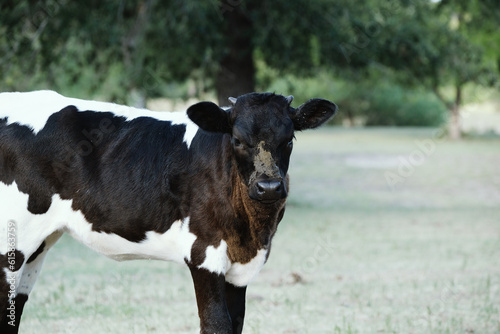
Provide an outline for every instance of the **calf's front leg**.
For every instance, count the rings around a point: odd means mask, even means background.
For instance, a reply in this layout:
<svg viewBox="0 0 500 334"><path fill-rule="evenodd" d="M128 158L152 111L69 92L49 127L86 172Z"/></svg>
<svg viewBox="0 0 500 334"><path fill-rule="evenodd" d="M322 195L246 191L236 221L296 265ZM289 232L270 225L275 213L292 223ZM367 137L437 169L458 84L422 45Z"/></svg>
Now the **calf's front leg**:
<svg viewBox="0 0 500 334"><path fill-rule="evenodd" d="M193 280L195 290L199 316L200 320L201 334L232 334L232 324L226 301L226 285L224 275L211 272L205 269L190 265L190 269Z"/></svg>
<svg viewBox="0 0 500 334"><path fill-rule="evenodd" d="M245 312L245 306L246 286L242 287L238 287L226 282L226 300L229 313L231 318L233 334L241 334L243 327Z"/></svg>

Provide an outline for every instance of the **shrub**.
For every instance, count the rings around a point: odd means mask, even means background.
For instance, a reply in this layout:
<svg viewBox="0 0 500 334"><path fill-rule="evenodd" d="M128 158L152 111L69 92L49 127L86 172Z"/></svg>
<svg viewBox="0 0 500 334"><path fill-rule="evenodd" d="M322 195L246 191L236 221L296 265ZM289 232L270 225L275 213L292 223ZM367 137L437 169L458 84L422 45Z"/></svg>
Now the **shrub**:
<svg viewBox="0 0 500 334"><path fill-rule="evenodd" d="M446 120L447 110L443 103L434 96L430 94L424 94L420 93L408 101L405 106L403 106L398 114L398 125L417 126L441 126Z"/></svg>
<svg viewBox="0 0 500 334"><path fill-rule="evenodd" d="M340 124L376 126L440 126L446 121L447 110L443 103L431 93L416 89L405 88L380 75L370 79L363 77L357 79L347 80L337 79L328 71L319 72L315 77L300 78L291 74L280 75L275 71L260 64L258 75L259 90L269 91L287 95L291 94L295 96L294 105L298 105L313 97L320 97L334 101L339 107L339 114L328 124Z"/></svg>
<svg viewBox="0 0 500 334"><path fill-rule="evenodd" d="M445 122L447 111L445 106L433 94L416 90L406 89L398 85L392 84L383 84L378 86L373 86L370 92L362 91L368 89L366 88L357 91L355 95L362 96L365 101L367 106L361 106L362 110L360 114L365 120L366 126L439 126ZM355 99L355 96L350 98Z"/></svg>
<svg viewBox="0 0 500 334"><path fill-rule="evenodd" d="M404 92L401 87L393 85L385 85L381 87L373 87L372 91L368 95L369 108L365 111L366 125L383 125L388 126L397 125L401 125L399 114L401 114L400 110L404 105Z"/></svg>
<svg viewBox="0 0 500 334"><path fill-rule="evenodd" d="M431 94L419 91L411 90L404 90L401 86L393 85L388 85L373 89L370 100L370 107L367 112L366 117L366 125L381 125L404 126L439 126L446 120L446 107L435 97Z"/></svg>

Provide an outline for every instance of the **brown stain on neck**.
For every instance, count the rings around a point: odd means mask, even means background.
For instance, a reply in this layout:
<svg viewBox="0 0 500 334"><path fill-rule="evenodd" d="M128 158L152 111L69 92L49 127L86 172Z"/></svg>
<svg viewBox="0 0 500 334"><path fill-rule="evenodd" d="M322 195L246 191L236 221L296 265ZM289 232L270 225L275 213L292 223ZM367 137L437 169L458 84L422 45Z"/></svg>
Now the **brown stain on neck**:
<svg viewBox="0 0 500 334"><path fill-rule="evenodd" d="M239 175L234 163L231 173L233 187L231 195L231 201L234 212L234 221L232 225L228 226L227 234L225 238L228 246L228 256L232 263L236 262L244 264L250 262L257 254L258 250L264 248L269 249L271 245L271 240L275 233L279 222L282 218L286 200L284 199L272 204L263 204L251 199L248 195L248 187L243 181Z"/></svg>

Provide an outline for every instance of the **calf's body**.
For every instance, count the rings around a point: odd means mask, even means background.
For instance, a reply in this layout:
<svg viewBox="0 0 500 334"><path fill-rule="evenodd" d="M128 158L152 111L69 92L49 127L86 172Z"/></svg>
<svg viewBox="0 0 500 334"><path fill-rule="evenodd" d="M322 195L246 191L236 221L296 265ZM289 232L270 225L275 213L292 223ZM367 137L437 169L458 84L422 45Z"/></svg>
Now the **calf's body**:
<svg viewBox="0 0 500 334"><path fill-rule="evenodd" d="M326 100L312 100L297 109L290 107L291 98L270 94L248 94L238 98L230 109L224 110L209 102L203 102L190 107L186 113L158 113L107 103L71 99L49 91L27 93L0 93L0 239L0 332L17 332L23 307L40 271L46 253L63 233L67 233L94 250L116 260L141 259L169 260L187 264L192 274L200 318L202 333L240 333L243 326L246 287L260 270L269 256L271 241L284 212L288 185L287 173L294 131L317 127L335 113L337 106Z"/></svg>

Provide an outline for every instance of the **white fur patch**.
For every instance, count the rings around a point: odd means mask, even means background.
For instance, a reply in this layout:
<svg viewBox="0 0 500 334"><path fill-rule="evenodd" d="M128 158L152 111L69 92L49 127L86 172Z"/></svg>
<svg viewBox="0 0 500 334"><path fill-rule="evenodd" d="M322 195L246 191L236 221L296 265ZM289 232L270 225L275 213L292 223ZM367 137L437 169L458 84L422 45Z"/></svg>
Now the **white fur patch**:
<svg viewBox="0 0 500 334"><path fill-rule="evenodd" d="M161 234L153 231L146 232L146 239L140 242L132 242L116 234L101 232L96 232L91 229L92 225L87 222L80 211L76 212L72 211L72 218L68 220L65 229L70 235L92 249L106 256L119 261L137 259L151 259L173 261L180 263L184 263L185 259L190 260L191 252L191 248L197 237L189 231L189 216L183 220L175 221L167 231ZM71 211L71 201L58 199L56 201L65 206Z"/></svg>
<svg viewBox="0 0 500 334"><path fill-rule="evenodd" d="M0 253L6 254L13 245L8 242L8 237L15 238L15 248L23 253L25 260L38 249L42 242L54 232L59 230L63 226L49 214L54 212L49 209L48 214L42 215L33 215L27 209L28 195L19 191L14 181L10 186L0 182ZM19 270L13 274L8 268L4 269L7 278L16 277L13 281L16 288L16 294L20 292L27 293L32 289L43 260L43 256L41 253L40 258L29 264L22 266ZM19 266L20 262L14 265Z"/></svg>
<svg viewBox="0 0 500 334"><path fill-rule="evenodd" d="M208 246L206 249L206 256L204 262L197 267L206 269L214 273L221 274L225 274L230 265L230 262L227 255L227 243L223 240L222 240L217 248L213 246Z"/></svg>
<svg viewBox="0 0 500 334"><path fill-rule="evenodd" d="M0 182L0 253L5 253L8 247L6 238L7 234L7 226L9 221L13 221L15 225L15 230L16 248L25 254L30 254L34 253L45 239L54 232L63 228L64 225L60 219L56 219L61 215L58 212L58 208L51 206L48 212L42 215L33 215L27 209L27 205L29 196L19 191L14 181L10 186Z"/></svg>
<svg viewBox="0 0 500 334"><path fill-rule="evenodd" d="M46 255L49 250L62 235L62 231L57 231L52 234L45 240L45 244L43 252L37 255L34 261L25 264L23 268L22 267L22 272L16 292L24 294L29 295L34 286L40 272Z"/></svg>
<svg viewBox="0 0 500 334"><path fill-rule="evenodd" d="M0 253L6 253L12 245L8 244L8 222L14 222L15 226L11 233L15 239L15 248L23 253L25 260L38 249L42 242L47 241L43 252L31 263L23 265L14 275L8 268L4 269L7 278L15 277L14 282L16 289L16 294L21 293L29 294L41 269L45 255L50 247L54 244L63 232L67 232L82 243L100 253L116 260L143 259L154 259L172 261L183 263L190 260L192 246L196 239L195 235L189 231L189 216L183 220L175 221L165 233L159 233L152 231L146 232L146 239L138 243L129 241L115 234L92 231L92 225L86 221L82 213L72 209L72 200L63 200L57 195L52 196L52 203L47 213L40 215L33 215L27 209L28 195L19 191L16 184L7 185L0 182Z"/></svg>
<svg viewBox="0 0 500 334"><path fill-rule="evenodd" d="M140 259L153 259L166 260L184 263L185 259L190 260L191 254L191 248L197 237L189 231L189 217L183 220L175 221L169 230L164 233L159 233L152 231L146 232L146 239L138 243L129 241L113 233L97 232L92 230L92 225L86 221L82 213L72 209L72 200L62 200L58 194L54 195L48 212L42 215L32 215L27 209L28 195L19 192L15 183L8 186L0 182L0 217L2 224L0 224L0 235L7 235L6 227L9 220L16 221L16 237L17 243L16 248L26 254L31 254L36 251L39 245L51 234L56 231L65 231L90 248L104 255L117 260ZM3 237L0 241L0 252L4 254L7 250L7 239Z"/></svg>
<svg viewBox="0 0 500 334"><path fill-rule="evenodd" d="M17 122L20 124L30 126L36 133L42 129L50 115L70 105L74 105L81 111L90 110L94 111L111 112L118 116L124 116L128 121L141 116L151 117L159 120L170 121L175 125L180 124L186 125L186 129L183 140L189 148L198 128L187 116L186 112L158 112L105 102L85 100L65 97L53 91L44 90L24 93L17 92L7 93L0 93L0 118L8 117L8 124Z"/></svg>
<svg viewBox="0 0 500 334"><path fill-rule="evenodd" d="M255 257L249 262L245 264L237 263L233 263L230 268L226 273L226 281L236 286L247 286L256 276L260 271L264 265L266 261L267 255L268 250L264 249L260 249Z"/></svg>
<svg viewBox="0 0 500 334"><path fill-rule="evenodd" d="M223 239L218 247L210 246L206 247L206 257L203 263L197 267L206 269L213 273L221 274L225 274L225 280L230 283L236 286L247 286L255 277L259 273L266 261L268 251L265 249L260 249L255 257L249 262L244 264L238 263L231 263L227 254L227 244Z"/></svg>

